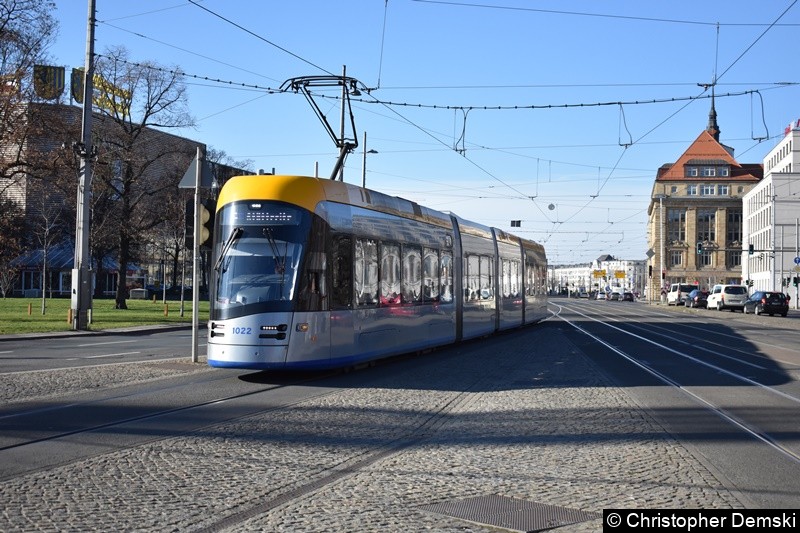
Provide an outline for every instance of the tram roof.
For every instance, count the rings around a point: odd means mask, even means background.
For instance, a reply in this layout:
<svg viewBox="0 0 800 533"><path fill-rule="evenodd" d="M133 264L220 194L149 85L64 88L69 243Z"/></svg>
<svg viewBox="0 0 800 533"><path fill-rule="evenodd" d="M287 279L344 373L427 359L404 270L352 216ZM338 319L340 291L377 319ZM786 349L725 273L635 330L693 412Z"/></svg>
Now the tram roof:
<svg viewBox="0 0 800 533"><path fill-rule="evenodd" d="M412 201L334 180L301 176L279 175L244 175L231 178L221 189L217 204L217 210L230 202L253 200L276 200L296 205L313 213L320 202L327 201L350 205L410 218L446 227L453 226L449 215L420 205Z"/></svg>
<svg viewBox="0 0 800 533"><path fill-rule="evenodd" d="M295 205L314 213L320 202L327 201L360 207L417 220L443 227L452 227L451 215L457 219L461 231L488 238L492 237L492 228L465 219L455 214L437 211L399 197L389 195L343 182L324 178L290 175L243 175L233 177L225 183L218 197L217 210L229 203L237 201L260 200L277 200ZM516 242L517 237L495 228L499 233L499 238L508 242ZM525 248L544 248L539 244L523 238L519 240Z"/></svg>

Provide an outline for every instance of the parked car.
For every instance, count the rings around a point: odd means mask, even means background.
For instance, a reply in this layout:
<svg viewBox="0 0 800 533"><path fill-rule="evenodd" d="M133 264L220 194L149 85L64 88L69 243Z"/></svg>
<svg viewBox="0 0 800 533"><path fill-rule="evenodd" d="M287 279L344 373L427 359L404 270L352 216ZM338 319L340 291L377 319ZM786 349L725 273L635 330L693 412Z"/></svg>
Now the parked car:
<svg viewBox="0 0 800 533"><path fill-rule="evenodd" d="M670 285L669 291L667 294L667 305L682 305L685 301L691 291L697 288L695 285L678 283L674 283Z"/></svg>
<svg viewBox="0 0 800 533"><path fill-rule="evenodd" d="M624 292L622 296L622 301L629 301L633 302L634 300L634 294L630 292Z"/></svg>
<svg viewBox="0 0 800 533"><path fill-rule="evenodd" d="M690 292L685 302L685 306L689 308L707 308L707 300L709 293L708 291L700 289L695 289Z"/></svg>
<svg viewBox="0 0 800 533"><path fill-rule="evenodd" d="M743 308L744 314L753 313L757 315L764 313L771 315L779 314L785 317L788 313L790 296L780 292L755 291L745 302Z"/></svg>
<svg viewBox="0 0 800 533"><path fill-rule="evenodd" d="M621 299L621 294L618 292L611 292L607 293L607 299L613 301L620 301Z"/></svg>
<svg viewBox="0 0 800 533"><path fill-rule="evenodd" d="M739 310L743 310L744 304L748 297L748 292L747 287L742 285L718 284L713 287L707 299L707 308L719 310L728 309L732 311Z"/></svg>

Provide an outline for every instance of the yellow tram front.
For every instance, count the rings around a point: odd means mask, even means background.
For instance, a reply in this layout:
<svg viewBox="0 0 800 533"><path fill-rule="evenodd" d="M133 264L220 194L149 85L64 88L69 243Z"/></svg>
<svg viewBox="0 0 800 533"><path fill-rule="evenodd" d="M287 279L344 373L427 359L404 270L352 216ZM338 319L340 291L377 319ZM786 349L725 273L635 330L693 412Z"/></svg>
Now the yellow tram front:
<svg viewBox="0 0 800 533"><path fill-rule="evenodd" d="M325 298L320 296L326 294L325 255L325 224L313 211L318 202L324 199L324 192L313 179L289 176L239 176L228 181L220 192L215 220L213 253L210 268L210 312L208 328L208 364L215 367L236 368L285 368L290 352L295 366L324 366L329 357L328 324Z"/></svg>

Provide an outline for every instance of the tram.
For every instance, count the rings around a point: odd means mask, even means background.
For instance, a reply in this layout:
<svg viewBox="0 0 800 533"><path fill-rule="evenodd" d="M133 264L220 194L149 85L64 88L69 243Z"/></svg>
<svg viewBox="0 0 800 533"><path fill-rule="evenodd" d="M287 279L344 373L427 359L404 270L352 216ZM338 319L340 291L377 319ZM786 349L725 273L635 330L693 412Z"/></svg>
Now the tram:
<svg viewBox="0 0 800 533"><path fill-rule="evenodd" d="M250 175L233 177L221 188L216 207L210 277L210 312L208 328L208 365L224 368L309 370L352 366L372 360L449 344L540 321L547 316L546 255L540 244L402 199L339 181L299 176Z"/></svg>

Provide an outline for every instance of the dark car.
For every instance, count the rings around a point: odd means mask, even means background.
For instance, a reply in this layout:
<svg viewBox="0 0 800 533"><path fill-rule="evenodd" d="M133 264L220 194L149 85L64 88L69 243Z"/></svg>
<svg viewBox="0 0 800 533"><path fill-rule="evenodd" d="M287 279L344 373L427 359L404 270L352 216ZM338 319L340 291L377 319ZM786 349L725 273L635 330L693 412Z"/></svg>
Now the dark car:
<svg viewBox="0 0 800 533"><path fill-rule="evenodd" d="M709 292L705 290L697 289L693 289L688 295L685 301L685 306L691 308L707 308L707 300Z"/></svg>
<svg viewBox="0 0 800 533"><path fill-rule="evenodd" d="M629 292L624 292L622 296L622 301L628 301L632 302L634 301L634 297L633 293Z"/></svg>
<svg viewBox="0 0 800 533"><path fill-rule="evenodd" d="M771 315L779 314L785 317L788 313L790 296L780 292L756 291L744 302L743 312L746 314L751 312L757 315L764 313Z"/></svg>

